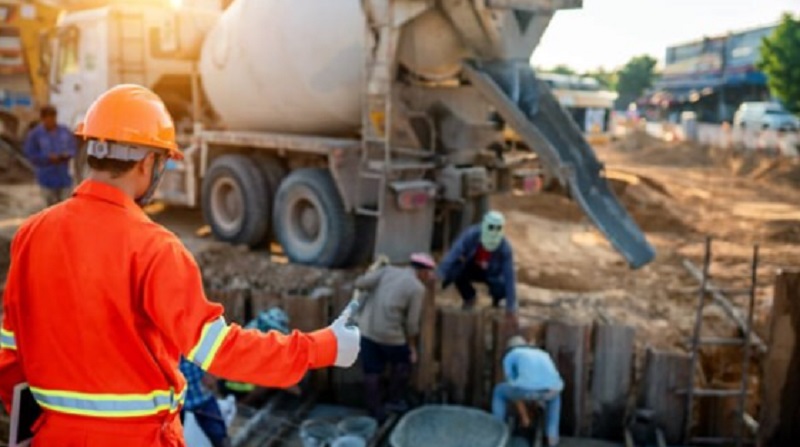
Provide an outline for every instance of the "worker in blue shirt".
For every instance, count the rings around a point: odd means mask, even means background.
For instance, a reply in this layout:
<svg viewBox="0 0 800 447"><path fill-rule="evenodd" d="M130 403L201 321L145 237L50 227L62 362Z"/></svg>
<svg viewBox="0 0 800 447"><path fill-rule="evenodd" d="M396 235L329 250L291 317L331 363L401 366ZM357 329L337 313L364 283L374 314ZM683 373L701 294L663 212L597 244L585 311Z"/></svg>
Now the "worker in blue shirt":
<svg viewBox="0 0 800 447"><path fill-rule="evenodd" d="M462 298L465 310L474 307L476 300L476 290L472 283L486 283L495 307L499 307L499 303L504 299L508 318L516 322L516 299L515 276L512 247L504 236L505 217L500 213L493 210L485 215L481 224L470 227L461 234L440 264L438 275L442 280L444 289L454 282Z"/></svg>
<svg viewBox="0 0 800 447"><path fill-rule="evenodd" d="M43 196L47 206L52 206L68 198L71 193L72 181L69 170L70 160L76 155L77 147L74 135L67 127L57 123L57 110L52 106L43 106L40 112L40 123L28 133L24 147L24 153L27 158L35 167L37 181L41 187Z"/></svg>
<svg viewBox="0 0 800 447"><path fill-rule="evenodd" d="M187 390L184 404L181 413L181 421L185 419L185 411L194 413L197 424L214 447L226 447L230 445L230 439L228 438L227 427L217 400L209 386L213 386L214 378L208 375L198 366L182 357L179 366L187 382Z"/></svg>
<svg viewBox="0 0 800 447"><path fill-rule="evenodd" d="M508 350L503 359L503 366L506 382L496 385L493 392L492 403L492 413L498 419L505 422L508 403L521 401L526 402L536 402L543 406L545 410L546 434L549 447L558 445L561 404L561 395L564 385L563 381L549 354L543 350L528 345L523 337L515 336L508 340Z"/></svg>

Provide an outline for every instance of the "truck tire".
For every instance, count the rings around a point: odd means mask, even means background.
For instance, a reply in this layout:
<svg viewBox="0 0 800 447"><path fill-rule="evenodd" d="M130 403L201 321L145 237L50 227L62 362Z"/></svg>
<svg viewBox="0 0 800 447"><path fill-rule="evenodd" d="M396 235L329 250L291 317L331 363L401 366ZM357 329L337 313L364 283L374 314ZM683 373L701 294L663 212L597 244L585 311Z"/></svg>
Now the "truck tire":
<svg viewBox="0 0 800 447"><path fill-rule="evenodd" d="M264 193L267 207L266 212L268 217L267 228L263 242L265 245L276 238L272 227L272 214L276 198L280 184L287 174L287 170L284 164L276 157L269 155L256 153L251 155L251 157L261 173L264 180L265 188Z"/></svg>
<svg viewBox="0 0 800 447"><path fill-rule="evenodd" d="M307 168L293 171L284 179L279 188L273 212L273 228L284 251L292 262L323 267L339 267L344 265L352 251L355 238L355 217L346 211L330 173L327 169Z"/></svg>
<svg viewBox="0 0 800 447"><path fill-rule="evenodd" d="M252 247L259 246L265 239L268 230L270 217L267 198L264 193L266 188L263 174L249 158L243 155L233 154L221 156L213 161L203 180L202 191L202 205L204 218L211 228L214 235L220 240L235 244L245 244Z"/></svg>

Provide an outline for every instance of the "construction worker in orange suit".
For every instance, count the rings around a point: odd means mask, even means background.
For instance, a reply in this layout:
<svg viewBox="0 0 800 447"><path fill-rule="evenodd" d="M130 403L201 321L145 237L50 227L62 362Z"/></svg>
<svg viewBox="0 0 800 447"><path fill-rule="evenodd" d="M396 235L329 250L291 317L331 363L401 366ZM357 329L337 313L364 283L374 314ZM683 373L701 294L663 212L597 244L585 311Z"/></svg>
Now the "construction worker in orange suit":
<svg viewBox="0 0 800 447"><path fill-rule="evenodd" d="M283 335L273 331L265 334L225 323L222 306L208 302L204 295L200 270L177 236L150 220L140 207L153 195L168 158L183 158L176 145L174 125L161 99L144 87L123 84L104 93L91 106L77 135L86 139L90 177L77 188L73 197L26 220L12 242L12 259L3 301L4 312L0 340L0 397L8 407L14 384L26 381L44 412L34 426L33 447L185 446L178 416L187 385L177 366L181 355L218 377L269 387L288 387L298 382L309 369L353 365L359 352L360 333L340 316L330 327L314 332Z"/></svg>

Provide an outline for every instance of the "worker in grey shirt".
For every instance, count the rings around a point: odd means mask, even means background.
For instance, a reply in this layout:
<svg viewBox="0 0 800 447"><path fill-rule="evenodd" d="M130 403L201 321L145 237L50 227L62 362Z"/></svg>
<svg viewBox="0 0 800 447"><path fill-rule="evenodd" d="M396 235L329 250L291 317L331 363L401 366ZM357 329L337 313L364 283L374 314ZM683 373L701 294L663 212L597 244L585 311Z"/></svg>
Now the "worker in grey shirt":
<svg viewBox="0 0 800 447"><path fill-rule="evenodd" d="M361 357L365 378L365 400L372 415L381 422L385 420L389 411L406 411L407 405L404 399L411 371L411 365L417 362L417 341L426 283L434 278L435 262L428 254L411 254L409 267L386 266L363 275L356 280L355 287L365 292L357 317L357 322L361 331ZM383 386L381 378L387 365L390 369L388 390Z"/></svg>

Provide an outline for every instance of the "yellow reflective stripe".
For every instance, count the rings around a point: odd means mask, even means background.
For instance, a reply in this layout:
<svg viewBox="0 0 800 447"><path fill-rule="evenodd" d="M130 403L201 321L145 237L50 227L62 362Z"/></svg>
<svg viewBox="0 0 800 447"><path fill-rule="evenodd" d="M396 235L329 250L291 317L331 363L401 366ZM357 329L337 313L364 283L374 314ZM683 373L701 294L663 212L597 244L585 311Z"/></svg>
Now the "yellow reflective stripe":
<svg viewBox="0 0 800 447"><path fill-rule="evenodd" d="M187 358L191 360L195 358L198 350L199 350L213 322L205 324L202 329L200 337L195 345L190 351Z"/></svg>
<svg viewBox="0 0 800 447"><path fill-rule="evenodd" d="M206 371L210 366L213 361L222 342L227 335L230 328L226 325L220 332L213 344L211 349L208 355L200 367Z"/></svg>
<svg viewBox="0 0 800 447"><path fill-rule="evenodd" d="M47 390L36 387L31 387L31 391L39 404L44 407L59 412L78 415L116 418L154 415L165 411L176 412L185 398L186 388L176 394L173 390L168 391L160 390L145 394L130 394L86 393L58 390Z"/></svg>
<svg viewBox="0 0 800 447"><path fill-rule="evenodd" d="M17 349L15 337L14 333L10 331L0 327L0 348L4 348L13 350Z"/></svg>
<svg viewBox="0 0 800 447"><path fill-rule="evenodd" d="M207 370L213 361L217 353L222 342L228 334L229 328L223 317L221 317L205 324L201 332L200 338L196 345L190 350L187 359L205 370Z"/></svg>

